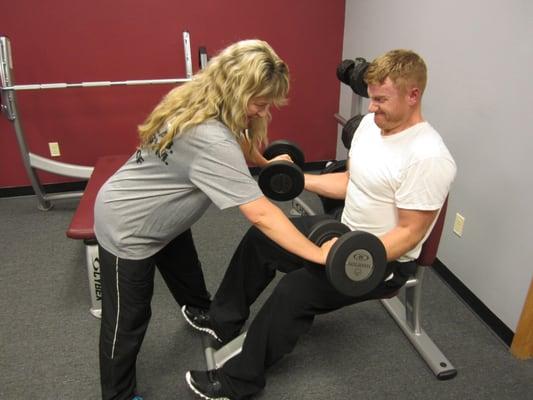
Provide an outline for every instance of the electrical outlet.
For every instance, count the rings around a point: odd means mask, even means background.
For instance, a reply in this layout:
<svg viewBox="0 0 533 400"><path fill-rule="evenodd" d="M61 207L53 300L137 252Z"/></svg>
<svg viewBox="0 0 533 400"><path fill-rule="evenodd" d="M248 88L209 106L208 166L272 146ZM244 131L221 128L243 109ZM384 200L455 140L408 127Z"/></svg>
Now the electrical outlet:
<svg viewBox="0 0 533 400"><path fill-rule="evenodd" d="M57 157L61 155L60 153L59 144L56 142L50 142L49 145L50 155L53 157Z"/></svg>
<svg viewBox="0 0 533 400"><path fill-rule="evenodd" d="M456 214L453 228L453 232L458 236L461 237L463 233L464 227L465 219L461 214L457 213Z"/></svg>

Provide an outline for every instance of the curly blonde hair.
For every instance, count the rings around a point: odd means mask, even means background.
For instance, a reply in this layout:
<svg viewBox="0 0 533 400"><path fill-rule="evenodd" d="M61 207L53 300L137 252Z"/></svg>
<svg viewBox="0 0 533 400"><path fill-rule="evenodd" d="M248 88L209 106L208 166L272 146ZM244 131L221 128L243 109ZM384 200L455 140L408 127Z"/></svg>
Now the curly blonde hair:
<svg viewBox="0 0 533 400"><path fill-rule="evenodd" d="M209 61L205 69L196 74L192 80L170 91L138 128L140 140L140 147L153 149L158 152L170 145L174 137L191 127L210 119L217 119L224 123L236 137L239 143L246 141L251 146L250 151L257 149L266 141L267 127L271 117L269 112L265 118L255 118L248 121L247 112L248 103L253 98L260 97L265 98L277 107L286 104L289 87L289 74L288 67L265 41L257 40L244 40L233 44L223 50Z"/></svg>

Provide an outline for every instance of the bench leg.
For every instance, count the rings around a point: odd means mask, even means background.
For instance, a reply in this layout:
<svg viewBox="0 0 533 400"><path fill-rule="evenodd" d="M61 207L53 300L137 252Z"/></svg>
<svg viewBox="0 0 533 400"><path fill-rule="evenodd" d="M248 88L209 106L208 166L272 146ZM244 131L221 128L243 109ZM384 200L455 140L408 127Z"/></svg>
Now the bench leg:
<svg viewBox="0 0 533 400"><path fill-rule="evenodd" d="M457 372L451 363L420 326L419 318L420 312L421 292L423 273L423 267L418 267L417 273L415 278L407 283L405 289L405 305L399 300L398 296L388 299L380 299L381 303L390 314L439 380L443 380L450 379L456 376Z"/></svg>
<svg viewBox="0 0 533 400"><path fill-rule="evenodd" d="M101 284L100 265L98 251L98 244L91 242L86 244L86 257L88 277L91 304L90 313L97 318L101 318Z"/></svg>

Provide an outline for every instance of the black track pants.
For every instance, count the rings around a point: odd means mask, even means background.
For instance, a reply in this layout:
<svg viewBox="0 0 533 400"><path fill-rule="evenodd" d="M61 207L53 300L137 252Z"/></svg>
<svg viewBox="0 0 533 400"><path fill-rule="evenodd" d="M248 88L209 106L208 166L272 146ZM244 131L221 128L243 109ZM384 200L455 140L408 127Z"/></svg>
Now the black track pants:
<svg viewBox="0 0 533 400"><path fill-rule="evenodd" d="M153 290L155 267L157 267L178 304L209 308L210 302L190 229L180 235L154 256L144 260L132 260L120 259L99 246L102 286L102 313L99 350L100 354L100 373L103 400L129 400L134 396L136 388L135 364L151 315L151 302Z"/></svg>
<svg viewBox="0 0 533 400"><path fill-rule="evenodd" d="M345 296L332 287L326 277L323 267L309 264L302 259L286 251L273 242L255 228L251 228L240 243L231 261L222 283L213 300L210 312L215 328L224 340L228 340L238 335L249 314L249 307L274 277L277 269L285 274L250 324L241 353L228 361L222 368L222 378L229 384L237 399L245 397L261 390L265 385L265 370L293 349L299 337L311 328L315 315L330 312L345 306L371 299L381 298L399 289L407 280L407 276L395 279L393 285L383 284L368 295L357 298ZM294 218L293 222L305 235L309 232L313 224L325 217L321 216Z"/></svg>

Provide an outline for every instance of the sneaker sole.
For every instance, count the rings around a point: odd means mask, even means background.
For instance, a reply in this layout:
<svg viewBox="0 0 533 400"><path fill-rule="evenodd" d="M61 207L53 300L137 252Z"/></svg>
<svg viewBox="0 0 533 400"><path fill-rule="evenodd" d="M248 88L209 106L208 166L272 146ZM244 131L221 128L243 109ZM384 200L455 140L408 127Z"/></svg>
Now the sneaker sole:
<svg viewBox="0 0 533 400"><path fill-rule="evenodd" d="M197 389L196 388L192 382L190 371L187 371L186 376L186 381L190 389L196 394L202 398L208 400L231 400L230 398L224 397L209 397L202 393Z"/></svg>
<svg viewBox="0 0 533 400"><path fill-rule="evenodd" d="M222 343L222 341L216 334L212 329L201 327L197 325L190 319L188 317L185 311L186 306L184 304L181 309L182 314L184 318L188 323L190 326L197 330L208 334L211 336L220 343Z"/></svg>

